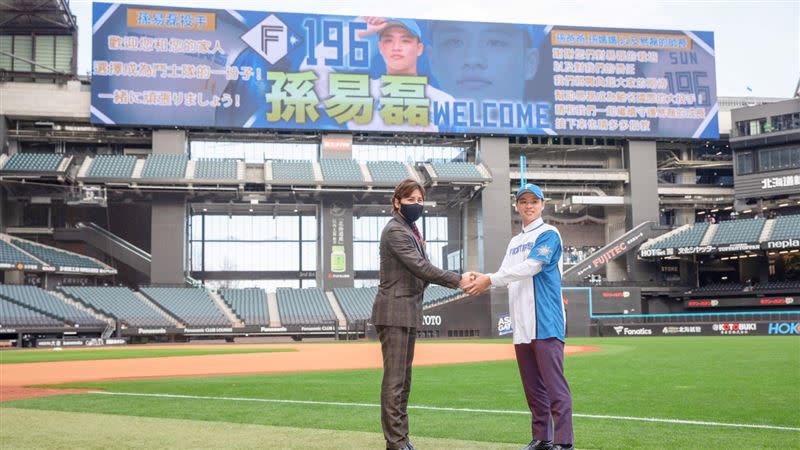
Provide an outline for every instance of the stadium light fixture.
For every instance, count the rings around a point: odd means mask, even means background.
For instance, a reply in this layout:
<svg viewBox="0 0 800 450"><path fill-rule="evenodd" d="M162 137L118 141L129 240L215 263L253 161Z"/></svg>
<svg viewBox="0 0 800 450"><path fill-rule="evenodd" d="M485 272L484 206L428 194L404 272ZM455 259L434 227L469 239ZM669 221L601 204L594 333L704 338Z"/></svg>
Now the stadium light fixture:
<svg viewBox="0 0 800 450"><path fill-rule="evenodd" d="M715 213L719 211L719 210L720 209L717 208L713 209L709 212L714 213Z"/></svg>
<svg viewBox="0 0 800 450"><path fill-rule="evenodd" d="M701 211L696 214L700 215L704 215L705 213L705 211Z"/></svg>
<svg viewBox="0 0 800 450"><path fill-rule="evenodd" d="M723 209L726 211L728 211L734 209L732 208L734 207L730 206Z"/></svg>
<svg viewBox="0 0 800 450"><path fill-rule="evenodd" d="M779 204L778 207L782 207L781 208L789 206L789 204L787 203L781 203L783 204Z"/></svg>
<svg viewBox="0 0 800 450"><path fill-rule="evenodd" d="M747 214L752 212L752 209L749 209L742 211L742 214Z"/></svg>

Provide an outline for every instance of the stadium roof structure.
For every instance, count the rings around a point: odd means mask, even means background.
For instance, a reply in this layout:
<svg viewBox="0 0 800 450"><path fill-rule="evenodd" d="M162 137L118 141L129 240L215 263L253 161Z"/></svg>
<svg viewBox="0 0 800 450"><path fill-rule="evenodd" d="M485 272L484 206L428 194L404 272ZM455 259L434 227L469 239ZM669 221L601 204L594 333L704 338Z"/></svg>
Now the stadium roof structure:
<svg viewBox="0 0 800 450"><path fill-rule="evenodd" d="M94 275L116 275L118 271L94 258L46 245L0 233L0 270L17 270L33 272L43 272L65 274Z"/></svg>
<svg viewBox="0 0 800 450"><path fill-rule="evenodd" d="M670 232L649 240L640 247L638 253L641 258L669 257L704 254L724 254L757 253L763 251L800 251L800 215L788 215L770 219L759 218L732 220L714 224L705 222L682 226Z"/></svg>
<svg viewBox="0 0 800 450"><path fill-rule="evenodd" d="M76 20L69 7L68 0L44 0L33 2L29 0L4 0L0 5L0 25L0 29L3 33L20 32L35 30L39 32L45 31L50 32L58 31L66 33L71 33L77 31L77 25Z"/></svg>

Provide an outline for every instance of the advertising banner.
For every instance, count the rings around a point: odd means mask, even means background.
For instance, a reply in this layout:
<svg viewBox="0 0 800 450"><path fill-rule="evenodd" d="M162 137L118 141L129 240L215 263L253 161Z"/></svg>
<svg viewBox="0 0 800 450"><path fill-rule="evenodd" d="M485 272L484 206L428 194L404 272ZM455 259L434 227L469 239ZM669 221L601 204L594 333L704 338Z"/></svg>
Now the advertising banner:
<svg viewBox="0 0 800 450"><path fill-rule="evenodd" d="M422 20L388 17L342 16L253 11L144 6L94 2L91 117L94 124L123 125L392 132L710 138L718 138L714 37L712 32L665 30L611 29L541 25Z"/></svg>

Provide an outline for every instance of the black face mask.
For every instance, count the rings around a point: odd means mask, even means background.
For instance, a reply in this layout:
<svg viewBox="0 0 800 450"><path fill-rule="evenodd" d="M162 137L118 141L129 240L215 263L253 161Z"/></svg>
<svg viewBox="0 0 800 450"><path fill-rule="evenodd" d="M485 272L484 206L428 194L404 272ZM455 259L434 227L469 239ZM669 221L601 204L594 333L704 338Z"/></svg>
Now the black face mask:
<svg viewBox="0 0 800 450"><path fill-rule="evenodd" d="M414 222L422 216L424 207L422 204L400 204L400 211L403 216L409 223Z"/></svg>

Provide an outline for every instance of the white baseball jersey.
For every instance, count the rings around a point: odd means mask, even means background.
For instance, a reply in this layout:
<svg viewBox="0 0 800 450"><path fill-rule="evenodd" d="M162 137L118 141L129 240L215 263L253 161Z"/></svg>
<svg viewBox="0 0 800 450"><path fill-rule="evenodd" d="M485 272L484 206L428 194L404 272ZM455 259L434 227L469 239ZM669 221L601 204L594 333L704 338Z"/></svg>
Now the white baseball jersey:
<svg viewBox="0 0 800 450"><path fill-rule="evenodd" d="M561 236L554 226L547 224L540 218L523 228L522 232L511 239L502 264L497 273L491 275L493 285L508 285L509 295L509 307L513 330L513 344L524 344L536 339L556 338L564 342L565 337L565 312L561 292L561 277L563 269Z"/></svg>

